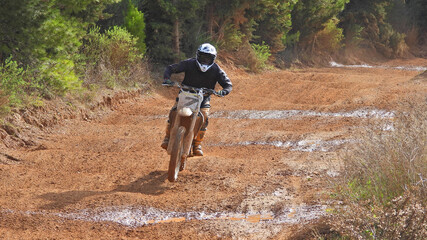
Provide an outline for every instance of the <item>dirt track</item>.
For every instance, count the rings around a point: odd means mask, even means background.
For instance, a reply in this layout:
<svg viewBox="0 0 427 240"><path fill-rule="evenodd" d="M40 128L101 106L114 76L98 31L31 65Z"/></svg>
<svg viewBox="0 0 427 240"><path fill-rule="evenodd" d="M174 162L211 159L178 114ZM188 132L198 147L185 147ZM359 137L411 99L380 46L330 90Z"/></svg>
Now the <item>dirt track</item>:
<svg viewBox="0 0 427 240"><path fill-rule="evenodd" d="M168 155L160 148L167 114L176 95L176 90L160 88L149 94L145 94L116 104L109 114L92 121L67 120L34 139L37 145L30 148L0 148L3 152L0 156L0 239L223 239L286 239L295 229L324 214L327 204L323 197L326 185L325 177L338 175L340 163L336 152L354 141L354 132L371 119L386 119L392 117L396 102L408 95L420 94L427 95L427 82L410 80L421 72L391 68L322 68L287 71L273 71L257 75L250 75L236 69L226 69L234 85L233 92L225 98L213 98L210 123L204 145L205 157L190 158L186 170L180 173L178 183L167 182ZM426 58L385 63L389 66L427 66Z"/></svg>

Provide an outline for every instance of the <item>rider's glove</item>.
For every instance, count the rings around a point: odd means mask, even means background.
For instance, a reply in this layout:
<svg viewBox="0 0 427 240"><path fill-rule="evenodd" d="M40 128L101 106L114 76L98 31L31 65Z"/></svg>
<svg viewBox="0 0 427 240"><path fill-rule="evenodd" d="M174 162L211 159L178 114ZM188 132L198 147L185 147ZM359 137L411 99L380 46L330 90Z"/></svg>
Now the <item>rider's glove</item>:
<svg viewBox="0 0 427 240"><path fill-rule="evenodd" d="M169 79L164 79L163 83L161 84L164 86L172 86L175 84Z"/></svg>
<svg viewBox="0 0 427 240"><path fill-rule="evenodd" d="M228 94L228 92L224 90L220 90L219 92L218 90L218 95L222 97L223 97Z"/></svg>

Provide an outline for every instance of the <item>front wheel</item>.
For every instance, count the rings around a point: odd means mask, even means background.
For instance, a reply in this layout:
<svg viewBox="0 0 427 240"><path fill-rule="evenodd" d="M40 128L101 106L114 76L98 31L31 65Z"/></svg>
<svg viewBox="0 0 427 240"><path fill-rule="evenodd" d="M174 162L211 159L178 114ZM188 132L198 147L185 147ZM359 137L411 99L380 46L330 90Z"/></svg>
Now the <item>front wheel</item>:
<svg viewBox="0 0 427 240"><path fill-rule="evenodd" d="M175 182L177 179L179 171L180 171L181 159L183 151L183 139L186 131L185 127L181 126L180 126L177 131L176 135L175 136L175 140L173 143L170 159L168 173L168 180L171 182Z"/></svg>

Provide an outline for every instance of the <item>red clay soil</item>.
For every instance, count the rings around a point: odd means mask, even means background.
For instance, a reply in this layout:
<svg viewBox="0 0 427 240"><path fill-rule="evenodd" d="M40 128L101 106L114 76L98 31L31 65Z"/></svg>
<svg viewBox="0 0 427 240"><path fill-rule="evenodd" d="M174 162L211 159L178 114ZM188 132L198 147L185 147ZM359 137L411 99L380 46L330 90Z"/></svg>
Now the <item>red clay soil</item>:
<svg viewBox="0 0 427 240"><path fill-rule="evenodd" d="M427 80L417 77L422 71L405 70L391 67L406 66L427 66L427 59L394 60L380 68L350 68L342 67L299 69L288 71L273 71L252 75L236 69L225 69L234 84L233 92L225 98L213 98L210 122L204 143L205 156L190 158L184 171L180 172L177 183L170 183L167 179L168 155L160 146L166 122L166 117L177 93L176 89L159 87L149 93L143 93L118 101L107 110L92 118L67 117L25 141L33 143L24 147L7 143L6 133L1 133L5 144L0 147L0 239L287 239L294 229L303 227L324 214L328 204L323 197L328 187L325 178L338 175L341 167L338 152L351 144L355 139L355 132L371 119L389 119L401 99L416 95L427 96Z"/></svg>

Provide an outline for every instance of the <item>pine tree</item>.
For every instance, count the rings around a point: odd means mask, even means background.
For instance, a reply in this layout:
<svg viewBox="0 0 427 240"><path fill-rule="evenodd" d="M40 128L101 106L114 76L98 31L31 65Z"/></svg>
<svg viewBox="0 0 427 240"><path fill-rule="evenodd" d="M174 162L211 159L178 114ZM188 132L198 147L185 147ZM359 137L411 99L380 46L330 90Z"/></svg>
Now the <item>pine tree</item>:
<svg viewBox="0 0 427 240"><path fill-rule="evenodd" d="M125 26L128 31L134 36L138 38L137 46L140 52L144 54L146 52L146 48L145 39L146 38L145 31L145 25L144 14L137 9L130 0L129 3L127 13L125 17Z"/></svg>

